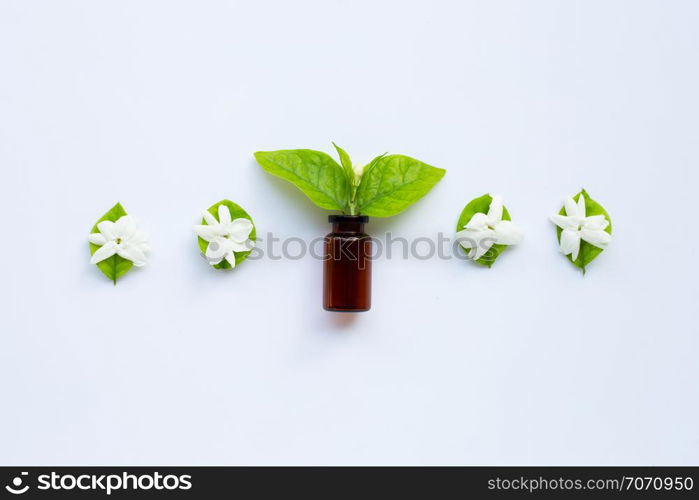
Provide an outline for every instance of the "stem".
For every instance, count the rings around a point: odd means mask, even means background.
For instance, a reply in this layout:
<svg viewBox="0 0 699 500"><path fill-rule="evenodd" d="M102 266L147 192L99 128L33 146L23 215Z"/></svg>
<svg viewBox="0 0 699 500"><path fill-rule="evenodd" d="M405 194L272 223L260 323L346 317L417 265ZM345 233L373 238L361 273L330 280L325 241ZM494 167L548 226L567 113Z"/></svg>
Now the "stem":
<svg viewBox="0 0 699 500"><path fill-rule="evenodd" d="M349 210L349 215L359 215L359 213L356 201L357 192L359 183L354 179L350 187L350 198L348 206Z"/></svg>
<svg viewBox="0 0 699 500"><path fill-rule="evenodd" d="M113 262L113 269L114 267L113 282L114 286L116 286L117 282L117 266L118 262L117 260L117 256L116 254L112 256Z"/></svg>

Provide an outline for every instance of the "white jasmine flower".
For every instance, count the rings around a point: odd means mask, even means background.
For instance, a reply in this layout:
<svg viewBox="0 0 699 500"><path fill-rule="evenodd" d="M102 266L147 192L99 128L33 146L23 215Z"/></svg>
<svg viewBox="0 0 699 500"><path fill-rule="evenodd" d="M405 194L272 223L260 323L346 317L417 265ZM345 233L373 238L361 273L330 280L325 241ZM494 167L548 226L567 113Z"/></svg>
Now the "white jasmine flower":
<svg viewBox="0 0 699 500"><path fill-rule="evenodd" d="M366 165L355 163L354 162L352 166L354 171L355 177L357 179L361 178L362 175Z"/></svg>
<svg viewBox="0 0 699 500"><path fill-rule="evenodd" d="M245 252L251 250L255 244L248 238L253 229L253 223L248 218L239 218L232 220L228 206L221 204L218 208L218 221L207 209L202 213L207 225L198 225L194 227L195 233L209 243L205 254L210 264L215 265L225 260L233 267L235 267L235 252Z"/></svg>
<svg viewBox="0 0 699 500"><path fill-rule="evenodd" d="M133 262L135 266L139 267L146 264L145 253L150 250L145 232L139 229L134 219L128 215L120 217L116 222L104 221L97 223L98 232L89 234L88 238L89 242L101 247L93 254L90 263L96 264L116 254L125 259Z"/></svg>
<svg viewBox="0 0 699 500"><path fill-rule="evenodd" d="M463 230L456 233L457 240L464 248L469 249L469 258L476 260L483 256L494 244L511 245L520 243L523 237L523 231L511 221L503 220L503 201L501 195L493 195L491 203L487 214L477 212L465 226Z"/></svg>
<svg viewBox="0 0 699 500"><path fill-rule="evenodd" d="M606 249L612 238L605 230L610 223L603 214L586 217L585 197L581 192L577 204L572 197L568 197L564 204L566 216L558 214L549 217L552 222L562 229L560 237L560 249L565 256L570 254L573 261L577 260L580 248L581 240L585 241L599 248Z"/></svg>

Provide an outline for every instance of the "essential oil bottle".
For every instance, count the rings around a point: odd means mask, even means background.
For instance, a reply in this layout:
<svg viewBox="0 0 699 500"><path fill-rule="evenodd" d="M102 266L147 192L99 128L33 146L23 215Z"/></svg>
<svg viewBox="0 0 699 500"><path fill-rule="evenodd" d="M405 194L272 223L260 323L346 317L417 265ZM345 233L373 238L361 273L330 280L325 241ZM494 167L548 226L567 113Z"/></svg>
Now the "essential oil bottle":
<svg viewBox="0 0 699 500"><path fill-rule="evenodd" d="M369 220L369 216L331 215L328 219L332 226L332 232L326 235L324 239L324 266L323 307L328 311L351 312L360 312L369 310L371 306L371 265L372 243L370 236L364 232L364 226Z"/></svg>

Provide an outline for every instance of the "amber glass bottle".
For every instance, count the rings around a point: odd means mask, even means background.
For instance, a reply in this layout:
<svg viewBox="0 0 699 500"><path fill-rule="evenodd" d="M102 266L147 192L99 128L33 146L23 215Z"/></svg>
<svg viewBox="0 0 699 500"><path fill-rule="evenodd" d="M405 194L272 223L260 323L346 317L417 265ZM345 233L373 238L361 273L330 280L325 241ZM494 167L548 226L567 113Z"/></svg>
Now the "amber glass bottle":
<svg viewBox="0 0 699 500"><path fill-rule="evenodd" d="M325 309L331 311L354 312L368 311L371 306L371 254L372 244L370 236L364 233L364 226L369 220L368 216L331 215L328 220L332 225L332 232L326 235L324 241L324 289L323 304Z"/></svg>

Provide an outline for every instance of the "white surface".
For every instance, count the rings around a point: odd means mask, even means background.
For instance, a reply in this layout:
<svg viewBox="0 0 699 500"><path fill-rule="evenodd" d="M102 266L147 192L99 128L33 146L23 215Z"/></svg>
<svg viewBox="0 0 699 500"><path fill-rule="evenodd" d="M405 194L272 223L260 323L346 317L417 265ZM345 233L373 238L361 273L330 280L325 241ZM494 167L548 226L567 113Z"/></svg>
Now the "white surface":
<svg viewBox="0 0 699 500"><path fill-rule="evenodd" d="M696 317L697 239L695 224L699 126L698 5L692 1L380 2L372 1L265 2L0 2L0 206L7 229L1 247L0 460L1 464L695 464L699 463L699 373ZM255 150L301 147L329 150L333 139L362 161L386 151L408 154L448 170L446 177L428 197L398 217L371 222L369 232L414 238L452 232L464 203L486 192L500 192L527 236L522 246L507 252L490 271L456 260L381 259L374 264L374 310L350 317L321 311L321 264L313 259L249 261L231 275L211 271L198 255L192 228L201 209L225 197L237 201L253 215L260 232L311 239L328 232L326 216L289 185L264 173L251 159ZM131 273L115 287L88 262L86 235L95 220L117 200L149 226L156 250L148 267ZM612 248L592 264L585 279L558 253L549 214L582 185L610 211L616 232Z"/></svg>

